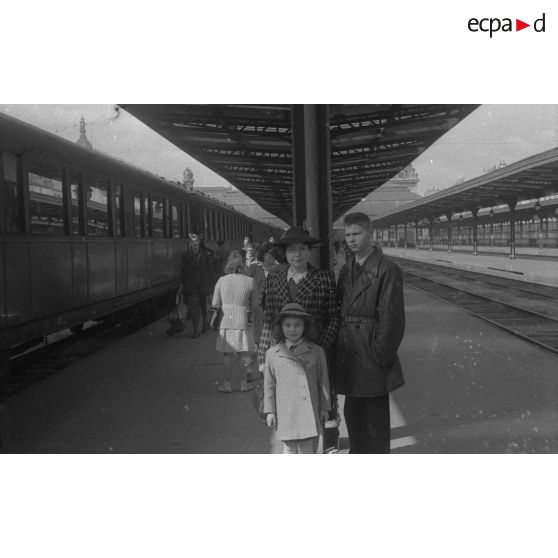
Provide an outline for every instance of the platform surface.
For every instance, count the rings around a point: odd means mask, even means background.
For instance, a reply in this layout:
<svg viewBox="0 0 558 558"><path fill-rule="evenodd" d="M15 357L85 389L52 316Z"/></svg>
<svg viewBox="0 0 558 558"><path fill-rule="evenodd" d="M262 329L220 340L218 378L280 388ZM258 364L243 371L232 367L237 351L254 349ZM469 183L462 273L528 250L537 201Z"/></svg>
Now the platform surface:
<svg viewBox="0 0 558 558"><path fill-rule="evenodd" d="M558 287L558 259L550 258L545 260L524 258L518 257L514 259L498 254L480 254L475 256L470 253L454 251L450 252L439 250L417 250L413 248L405 249L383 247L383 251L386 255L400 258L432 263L432 264L450 267L523 281Z"/></svg>
<svg viewBox="0 0 558 558"><path fill-rule="evenodd" d="M181 335L171 338L165 336L166 322L159 321L64 370L47 378L4 401L3 428L6 453L278 453L282 449L270 429L258 422L248 393L223 394L217 391L222 375L222 357L214 351L216 334L212 332L194 340ZM400 354L407 384L392 394L392 453L556 453L558 449L558 357L518 339L451 305L406 287L406 332ZM345 452L348 445L344 421L341 427L341 444Z"/></svg>

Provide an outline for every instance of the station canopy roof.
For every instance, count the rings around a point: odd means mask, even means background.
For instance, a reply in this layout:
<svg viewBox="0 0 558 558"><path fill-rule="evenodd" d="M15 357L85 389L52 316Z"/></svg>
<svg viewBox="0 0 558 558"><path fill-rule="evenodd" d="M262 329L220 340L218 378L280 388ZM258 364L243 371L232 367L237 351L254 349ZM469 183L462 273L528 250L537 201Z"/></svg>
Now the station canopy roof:
<svg viewBox="0 0 558 558"><path fill-rule="evenodd" d="M293 206L293 172L292 105L138 105L122 104L123 108L178 147L221 176L268 211L287 222L292 222ZM330 105L330 161L334 220L341 216L369 194L396 175L446 132L475 109L479 105Z"/></svg>
<svg viewBox="0 0 558 558"><path fill-rule="evenodd" d="M461 213L478 208L484 208L547 196L558 193L558 147L499 168L486 174L433 194L387 213L373 220L374 225L379 227L386 226L454 213Z"/></svg>

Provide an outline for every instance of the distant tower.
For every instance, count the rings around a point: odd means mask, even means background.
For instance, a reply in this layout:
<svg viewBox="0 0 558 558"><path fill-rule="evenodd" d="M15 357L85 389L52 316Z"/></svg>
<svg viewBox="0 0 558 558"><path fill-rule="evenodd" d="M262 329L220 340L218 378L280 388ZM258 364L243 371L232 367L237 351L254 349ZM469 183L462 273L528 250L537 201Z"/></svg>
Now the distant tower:
<svg viewBox="0 0 558 558"><path fill-rule="evenodd" d="M91 150L93 149L93 147L86 135L85 121L83 115L80 120L80 136L78 140L77 139L77 144L78 144Z"/></svg>
<svg viewBox="0 0 558 558"><path fill-rule="evenodd" d="M188 190L193 190L194 180L194 175L190 168L186 167L183 172L183 181L184 187Z"/></svg>
<svg viewBox="0 0 558 558"><path fill-rule="evenodd" d="M412 164L409 164L386 184L385 188L389 187L392 191L401 193L405 197L406 193L416 190L419 180L418 174Z"/></svg>
<svg viewBox="0 0 558 558"><path fill-rule="evenodd" d="M361 211L371 216L380 215L420 198L421 197L412 190L416 190L419 181L419 177L414 167L410 164L402 170L385 184L370 194L350 210L353 211Z"/></svg>

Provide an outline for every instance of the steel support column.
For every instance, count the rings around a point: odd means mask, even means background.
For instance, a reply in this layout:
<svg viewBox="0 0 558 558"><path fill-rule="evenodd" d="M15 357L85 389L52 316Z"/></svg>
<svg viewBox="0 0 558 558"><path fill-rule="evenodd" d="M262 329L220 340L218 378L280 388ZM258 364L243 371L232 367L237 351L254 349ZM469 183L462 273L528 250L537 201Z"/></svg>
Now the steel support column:
<svg viewBox="0 0 558 558"><path fill-rule="evenodd" d="M419 248L419 229L420 221L421 220L417 219L415 221L415 249L418 250Z"/></svg>
<svg viewBox="0 0 558 558"><path fill-rule="evenodd" d="M478 214L479 208L471 208L472 216L472 245L473 250L472 252L474 256L478 255Z"/></svg>
<svg viewBox="0 0 558 558"><path fill-rule="evenodd" d="M446 214L447 220L447 231L448 239L447 237L448 245L448 252L452 252L452 213L450 212Z"/></svg>
<svg viewBox="0 0 558 558"><path fill-rule="evenodd" d="M294 188L293 197L293 224L304 227L313 236L319 237L323 242L319 252L313 251L311 259L313 264L324 269L331 269L333 262L333 250L332 239L333 229L332 206L332 194L330 172L329 105L293 105L292 116Z"/></svg>
<svg viewBox="0 0 558 558"><path fill-rule="evenodd" d="M542 249L544 245L543 242L543 221L540 215L539 216L540 210L539 213L535 213L537 225L537 248Z"/></svg>
<svg viewBox="0 0 558 558"><path fill-rule="evenodd" d="M511 260L516 258L515 233L515 211L518 200L514 198L509 200L506 202L509 208L510 213L509 215L510 221L509 238L510 256Z"/></svg>
<svg viewBox="0 0 558 558"><path fill-rule="evenodd" d="M433 218L429 218L428 221L429 241L429 250L433 252Z"/></svg>
<svg viewBox="0 0 558 558"><path fill-rule="evenodd" d="M406 250L408 246L407 233L407 222L405 222L403 226L404 228L404 236L403 241L405 251Z"/></svg>

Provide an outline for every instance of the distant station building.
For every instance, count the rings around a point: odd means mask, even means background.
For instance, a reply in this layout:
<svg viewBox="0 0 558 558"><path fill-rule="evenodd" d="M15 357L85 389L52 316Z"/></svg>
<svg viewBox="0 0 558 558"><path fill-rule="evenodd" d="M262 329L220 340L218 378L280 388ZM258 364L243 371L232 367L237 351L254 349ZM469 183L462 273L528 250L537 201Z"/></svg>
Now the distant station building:
<svg viewBox="0 0 558 558"><path fill-rule="evenodd" d="M76 143L88 149L93 150L93 147L91 143L86 134L86 126L85 121L83 115L80 120L80 135Z"/></svg>
<svg viewBox="0 0 558 558"><path fill-rule="evenodd" d="M373 218L398 208L416 200L422 198L416 192L419 181L418 174L412 165L409 165L388 182L370 194L363 200L353 207L349 212L362 212ZM343 216L334 223L335 237L343 239Z"/></svg>
<svg viewBox="0 0 558 558"><path fill-rule="evenodd" d="M266 211L250 198L239 190L231 186L217 186L213 187L206 187L198 188L198 190L212 197L230 205L235 209L251 218L255 219L272 227L287 228L288 226L285 222L270 213Z"/></svg>
<svg viewBox="0 0 558 558"><path fill-rule="evenodd" d="M186 167L183 172L183 185L186 190L190 190L190 191L194 189L194 175L191 169L187 167Z"/></svg>
<svg viewBox="0 0 558 558"><path fill-rule="evenodd" d="M441 189L440 188L432 187L424 192L423 197L427 197L441 191Z"/></svg>

